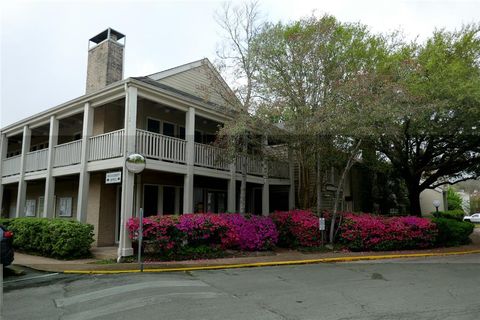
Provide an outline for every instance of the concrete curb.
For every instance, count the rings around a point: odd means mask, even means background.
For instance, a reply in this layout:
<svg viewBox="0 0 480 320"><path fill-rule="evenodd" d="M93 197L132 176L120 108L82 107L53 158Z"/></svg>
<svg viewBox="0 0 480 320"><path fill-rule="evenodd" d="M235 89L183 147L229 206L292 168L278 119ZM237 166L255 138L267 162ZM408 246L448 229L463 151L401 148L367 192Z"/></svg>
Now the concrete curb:
<svg viewBox="0 0 480 320"><path fill-rule="evenodd" d="M408 258L431 257L439 256L462 255L480 253L480 250L471 250L469 251L448 252L440 253L425 253L403 254L380 255L364 256L343 257L325 258L301 260L266 262L235 264L208 266L182 267L168 268L158 268L144 269L144 273L183 272L205 270L216 270L223 269L246 268L276 266L291 265L299 265L325 263L350 262L366 260L380 260L391 259ZM127 270L64 270L63 273L68 274L111 274L134 273L140 273L140 270L136 269L129 269Z"/></svg>

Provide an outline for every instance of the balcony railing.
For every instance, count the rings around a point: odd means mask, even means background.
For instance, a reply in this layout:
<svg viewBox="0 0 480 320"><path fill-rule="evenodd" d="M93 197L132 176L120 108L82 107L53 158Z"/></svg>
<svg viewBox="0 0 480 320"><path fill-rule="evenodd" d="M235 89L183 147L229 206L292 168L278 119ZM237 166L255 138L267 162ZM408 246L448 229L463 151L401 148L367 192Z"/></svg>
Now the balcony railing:
<svg viewBox="0 0 480 320"><path fill-rule="evenodd" d="M27 153L26 155L25 162L26 160L25 167L25 172L33 172L37 171L46 170L47 169L48 157L48 149L44 149L40 150Z"/></svg>
<svg viewBox="0 0 480 320"><path fill-rule="evenodd" d="M54 160L53 167L60 167L72 165L80 163L81 159L81 154L82 140L78 140L72 142L61 144L54 147Z"/></svg>
<svg viewBox="0 0 480 320"><path fill-rule="evenodd" d="M8 158L7 158L3 160L2 169L2 177L4 177L19 174L20 172L20 163L21 157L20 155L12 157Z"/></svg>
<svg viewBox="0 0 480 320"><path fill-rule="evenodd" d="M182 139L176 138L139 129L137 129L136 144L136 151L150 158L175 162L185 163L185 159L186 141Z"/></svg>
<svg viewBox="0 0 480 320"><path fill-rule="evenodd" d="M280 178L289 178L289 164L288 162L278 161L269 161L269 168L268 173L269 177Z"/></svg>
<svg viewBox="0 0 480 320"><path fill-rule="evenodd" d="M195 143L195 165L205 167L218 169L225 170L229 170L229 164L227 160L223 158L225 152L223 149L205 144Z"/></svg>
<svg viewBox="0 0 480 320"><path fill-rule="evenodd" d="M89 138L89 153L88 160L91 161L101 160L119 157L123 155L124 129L118 130L95 136Z"/></svg>
<svg viewBox="0 0 480 320"><path fill-rule="evenodd" d="M243 166L245 160L246 162L247 170L247 174L258 175L263 175L263 161L260 159L250 155L248 156L238 156L236 159L236 171L241 173Z"/></svg>

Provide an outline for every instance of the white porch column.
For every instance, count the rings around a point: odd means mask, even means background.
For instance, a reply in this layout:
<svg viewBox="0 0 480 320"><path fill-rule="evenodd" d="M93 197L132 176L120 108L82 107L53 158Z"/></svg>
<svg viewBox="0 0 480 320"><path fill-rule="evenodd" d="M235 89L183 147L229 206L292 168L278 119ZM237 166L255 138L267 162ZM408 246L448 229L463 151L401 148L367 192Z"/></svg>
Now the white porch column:
<svg viewBox="0 0 480 320"><path fill-rule="evenodd" d="M3 161L6 157L7 153L8 140L5 134L1 134L3 135L0 135L0 217L3 212L2 213L3 198L4 188L2 183L1 182L3 171Z"/></svg>
<svg viewBox="0 0 480 320"><path fill-rule="evenodd" d="M183 209L183 213L193 213L193 190L194 168L194 148L195 126L195 110L193 107L189 107L189 109L186 114L186 123L185 127L186 137L186 160L187 172L184 178L184 188Z"/></svg>
<svg viewBox="0 0 480 320"><path fill-rule="evenodd" d="M228 200L227 211L231 213L235 212L236 210L236 171L235 164L233 163L231 164L230 165L230 178L228 181Z"/></svg>
<svg viewBox="0 0 480 320"><path fill-rule="evenodd" d="M86 222L87 216L88 199L89 189L90 175L87 169L88 161L89 139L92 135L93 129L93 112L95 112L88 101L84 106L82 137L81 158L80 167L79 184L78 191L77 214L77 220L81 222Z"/></svg>
<svg viewBox="0 0 480 320"><path fill-rule="evenodd" d="M289 191L289 209L291 210L295 208L295 191L294 170L294 161L293 154L291 150L288 151L289 169L289 178L290 182Z"/></svg>
<svg viewBox="0 0 480 320"><path fill-rule="evenodd" d="M17 202L16 211L15 217L20 217L24 215L24 210L26 199L26 190L27 184L24 180L26 160L26 153L28 153L30 149L31 135L31 129L27 125L23 127L22 150L20 161L20 170L18 188Z"/></svg>
<svg viewBox="0 0 480 320"><path fill-rule="evenodd" d="M132 217L134 208L134 174L128 171L124 162L123 166L122 185L121 214L120 231L118 253L118 257L131 256L133 252L131 241L128 236L128 231L126 227L127 221ZM125 101L125 122L124 157L135 152L136 125L137 111L137 88L130 86L127 89Z"/></svg>
<svg viewBox="0 0 480 320"><path fill-rule="evenodd" d="M268 216L270 212L269 203L269 189L268 168L268 162L264 154L263 161L263 177L264 179L262 191L262 215L264 216ZM266 136L263 139L263 145L265 148L268 144L268 140Z"/></svg>
<svg viewBox="0 0 480 320"><path fill-rule="evenodd" d="M54 203L55 199L54 195L55 191L55 179L52 175L52 171L54 159L54 148L58 142L58 131L59 125L55 115L51 115L50 120L49 139L48 150L47 171L45 185L44 204L43 217L49 218L53 218L55 216L54 209Z"/></svg>

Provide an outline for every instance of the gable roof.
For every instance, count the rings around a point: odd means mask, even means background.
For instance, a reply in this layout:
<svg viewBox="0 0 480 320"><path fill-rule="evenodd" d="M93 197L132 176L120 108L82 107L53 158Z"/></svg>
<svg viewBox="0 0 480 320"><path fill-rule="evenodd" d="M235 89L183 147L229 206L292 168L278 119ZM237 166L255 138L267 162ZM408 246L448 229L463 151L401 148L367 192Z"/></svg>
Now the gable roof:
<svg viewBox="0 0 480 320"><path fill-rule="evenodd" d="M234 93L210 61L206 58L198 60L172 68L143 77L148 78L158 83L166 85L170 87L201 99L205 102L219 106L221 106L225 109L231 109L238 111L237 106L242 106Z"/></svg>

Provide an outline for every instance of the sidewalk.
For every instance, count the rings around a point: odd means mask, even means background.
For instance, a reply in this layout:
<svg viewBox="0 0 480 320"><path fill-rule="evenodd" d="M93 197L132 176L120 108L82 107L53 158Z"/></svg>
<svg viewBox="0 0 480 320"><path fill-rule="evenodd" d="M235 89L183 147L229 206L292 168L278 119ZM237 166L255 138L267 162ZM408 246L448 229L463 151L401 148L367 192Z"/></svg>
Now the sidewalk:
<svg viewBox="0 0 480 320"><path fill-rule="evenodd" d="M207 269L215 269L285 265L366 260L417 257L442 256L456 254L467 254L480 253L480 229L476 228L472 236L473 244L457 247L420 250L377 252L339 252L317 253L304 253L293 250L278 250L267 255L200 260L175 261L148 263L144 265L145 270L152 272L183 271ZM86 259L65 261L20 253L16 252L14 265L19 265L38 270L53 272L80 273L105 273L138 272L138 263L119 263L99 264L100 259ZM101 260L112 253L112 248L108 250L100 250Z"/></svg>

